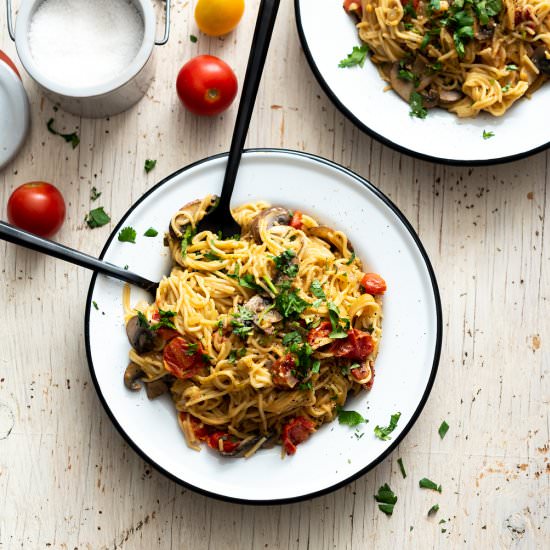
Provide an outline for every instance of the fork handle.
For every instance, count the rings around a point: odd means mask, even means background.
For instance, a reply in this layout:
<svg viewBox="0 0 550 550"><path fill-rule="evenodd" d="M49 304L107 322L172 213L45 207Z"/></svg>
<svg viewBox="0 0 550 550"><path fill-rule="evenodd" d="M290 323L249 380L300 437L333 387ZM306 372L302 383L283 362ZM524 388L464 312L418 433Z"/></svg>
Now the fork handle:
<svg viewBox="0 0 550 550"><path fill-rule="evenodd" d="M238 169L249 127L262 74L279 6L281 0L262 0L260 6L251 47L251 50L245 76L234 130L222 189L218 208L223 211L229 211L230 201L237 175Z"/></svg>
<svg viewBox="0 0 550 550"><path fill-rule="evenodd" d="M135 285L150 292L155 292L157 284L136 274L109 263L45 238L40 237L4 222L0 220L0 239L68 262L115 278Z"/></svg>

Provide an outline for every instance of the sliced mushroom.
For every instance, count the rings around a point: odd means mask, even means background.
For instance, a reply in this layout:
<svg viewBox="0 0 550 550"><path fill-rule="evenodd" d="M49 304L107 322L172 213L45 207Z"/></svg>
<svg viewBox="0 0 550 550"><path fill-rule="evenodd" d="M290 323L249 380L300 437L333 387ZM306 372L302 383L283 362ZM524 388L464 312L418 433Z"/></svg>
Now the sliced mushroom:
<svg viewBox="0 0 550 550"><path fill-rule="evenodd" d="M156 336L150 328L142 325L138 317L134 316L127 322L126 329L128 339L132 347L140 354L152 351L156 345Z"/></svg>
<svg viewBox="0 0 550 550"><path fill-rule="evenodd" d="M289 224L291 219L289 211L281 207L271 207L259 213L253 220L250 227L250 231L255 241L260 245L262 241L261 236L262 230L267 231L276 226Z"/></svg>
<svg viewBox="0 0 550 550"><path fill-rule="evenodd" d="M255 325L267 334L272 334L274 330L273 325L279 322L284 318L282 316L278 311L273 308L273 304L271 300L265 297L256 294L243 305L255 314L252 320Z"/></svg>
<svg viewBox="0 0 550 550"><path fill-rule="evenodd" d="M392 87L397 94L408 103L410 99L411 94L414 90L414 83L410 81L399 78L399 71L401 68L399 62L395 62L392 66L390 73L390 82Z"/></svg>
<svg viewBox="0 0 550 550"><path fill-rule="evenodd" d="M433 87L427 91L421 94L423 99L423 106L428 109L434 108L438 104L439 98L439 93Z"/></svg>
<svg viewBox="0 0 550 550"><path fill-rule="evenodd" d="M347 255L343 247L343 241L341 237L339 238L336 232L332 229L326 226L319 226L315 227L312 227L308 229L309 234L319 238L323 240L329 244L333 248L337 249L343 257L347 257L354 251L352 243L348 240L347 243Z"/></svg>
<svg viewBox="0 0 550 550"><path fill-rule="evenodd" d="M186 227L190 223L189 218L195 215L202 202L203 201L198 199L188 203L179 209L177 213L172 217L169 228L170 235L175 239L180 240L183 238ZM212 195L210 199L210 204L206 207L207 212L213 208L217 203L219 197Z"/></svg>
<svg viewBox="0 0 550 550"><path fill-rule="evenodd" d="M124 383L127 388L133 391L141 390L141 385L139 379L145 374L139 365L132 362L127 366L124 375Z"/></svg>
<svg viewBox="0 0 550 550"><path fill-rule="evenodd" d="M464 97L463 93L457 90L439 90L439 105L447 105L458 101Z"/></svg>
<svg viewBox="0 0 550 550"><path fill-rule="evenodd" d="M546 75L550 75L550 51L543 46L538 46L535 50L531 58L531 59L540 72Z"/></svg>
<svg viewBox="0 0 550 550"><path fill-rule="evenodd" d="M420 92L426 89L432 83L436 76L433 71L428 71L429 61L421 55L417 54L413 65L411 69L413 74L419 79L418 83L416 87L416 91ZM423 105L427 108L431 108L426 105Z"/></svg>
<svg viewBox="0 0 550 550"><path fill-rule="evenodd" d="M152 400L169 391L170 387L166 380L163 378L150 382L145 382L145 387L146 393L148 398Z"/></svg>
<svg viewBox="0 0 550 550"><path fill-rule="evenodd" d="M269 434L267 435L260 435L244 440L231 452L219 451L221 455L226 456L224 457L241 458L263 439L267 440L259 447L263 448L266 443L273 434Z"/></svg>

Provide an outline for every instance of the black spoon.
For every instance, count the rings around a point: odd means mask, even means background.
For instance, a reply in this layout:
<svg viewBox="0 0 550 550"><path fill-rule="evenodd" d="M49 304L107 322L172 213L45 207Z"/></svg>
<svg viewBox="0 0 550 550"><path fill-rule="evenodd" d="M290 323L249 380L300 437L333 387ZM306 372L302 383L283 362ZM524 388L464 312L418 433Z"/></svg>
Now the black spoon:
<svg viewBox="0 0 550 550"><path fill-rule="evenodd" d="M148 291L155 296L157 288L159 283L151 281L145 278L114 265L45 238L40 237L4 222L0 220L0 239L25 247L68 262L115 278L135 285Z"/></svg>
<svg viewBox="0 0 550 550"><path fill-rule="evenodd" d="M230 203L245 142L271 38L280 0L262 0L258 15L240 101L227 164L221 195L215 207L209 210L203 219L198 223L197 232L208 230L217 233L221 232L223 239L241 233L241 228L231 215Z"/></svg>

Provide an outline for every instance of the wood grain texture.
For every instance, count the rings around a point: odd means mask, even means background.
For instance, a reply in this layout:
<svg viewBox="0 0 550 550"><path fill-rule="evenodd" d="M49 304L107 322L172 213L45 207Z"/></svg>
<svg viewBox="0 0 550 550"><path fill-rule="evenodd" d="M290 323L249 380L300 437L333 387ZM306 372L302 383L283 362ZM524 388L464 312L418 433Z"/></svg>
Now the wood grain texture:
<svg viewBox="0 0 550 550"><path fill-rule="evenodd" d="M286 0L282 5L247 145L305 150L337 161L371 180L398 205L416 228L432 259L442 293L445 335L439 375L423 414L401 446L372 472L337 492L311 501L287 506L251 507L222 503L187 491L156 472L129 448L107 418L94 391L86 363L83 334L84 300L91 275L83 270L0 242L0 548L116 549L120 548L218 550L277 548L307 549L420 548L550 548L550 456L549 452L550 232L544 228L550 213L549 152L507 165L471 169L440 166L403 156L363 135L330 104L310 72L298 41L291 2ZM133 201L163 177L192 161L227 150L237 106L215 120L195 118L180 108L173 86L180 64L197 53L215 53L231 63L242 81L258 1L249 1L241 26L222 40L201 36L195 45L188 36L197 33L192 15L194 2L173 2L174 14L170 44L157 50L157 77L146 98L130 111L109 120L83 120L55 110L27 76L23 78L31 100L33 127L28 141L17 159L0 172L1 216L11 190L25 181L41 179L58 184L68 203L68 218L57 240L89 253L98 254L111 228ZM400 498L390 519L378 511L372 495L387 481ZM46 121L53 116L57 127L80 131L81 145L75 150L46 131ZM90 231L82 220L91 207L101 205L112 215L112 225ZM419 478L426 476L444 485L442 495L417 488ZM0 48L16 57L1 17ZM142 169L146 158L158 159L157 167L148 175ZM451 427L443 441L436 430L445 418ZM403 480L395 461L402 457L409 475ZM92 185L103 193L96 203L89 200ZM427 510L438 502L439 513L428 519Z"/></svg>

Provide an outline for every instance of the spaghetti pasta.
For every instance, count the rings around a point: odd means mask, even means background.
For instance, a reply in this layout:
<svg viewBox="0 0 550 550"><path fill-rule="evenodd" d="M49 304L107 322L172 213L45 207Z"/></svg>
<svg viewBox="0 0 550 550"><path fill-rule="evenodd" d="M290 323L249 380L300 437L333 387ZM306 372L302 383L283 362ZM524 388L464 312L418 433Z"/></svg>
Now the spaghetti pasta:
<svg viewBox="0 0 550 550"><path fill-rule="evenodd" d="M550 0L345 0L344 8L359 18L357 26L360 39L366 44L381 75L402 98L411 104L411 114L423 118L429 108L440 106L461 117L475 117L481 112L487 112L495 116L501 116L520 98L536 91L550 77Z"/></svg>
<svg viewBox="0 0 550 550"><path fill-rule="evenodd" d="M124 381L129 388L138 389L140 379L151 397L170 391L186 441L191 448L199 450L202 441L226 456L249 456L260 448L281 443L285 454L294 454L297 445L324 423L332 421L350 393L371 388L374 378L374 364L381 336L381 297L387 286L378 274L365 274L345 234L320 225L311 217L260 202L245 204L232 212L242 229L242 235L225 240L208 231L196 233L196 225L216 199L210 196L185 206L173 216L166 239L174 264L170 275L161 280L154 304L139 303L132 309L129 295L125 293L126 327L132 347Z"/></svg>

